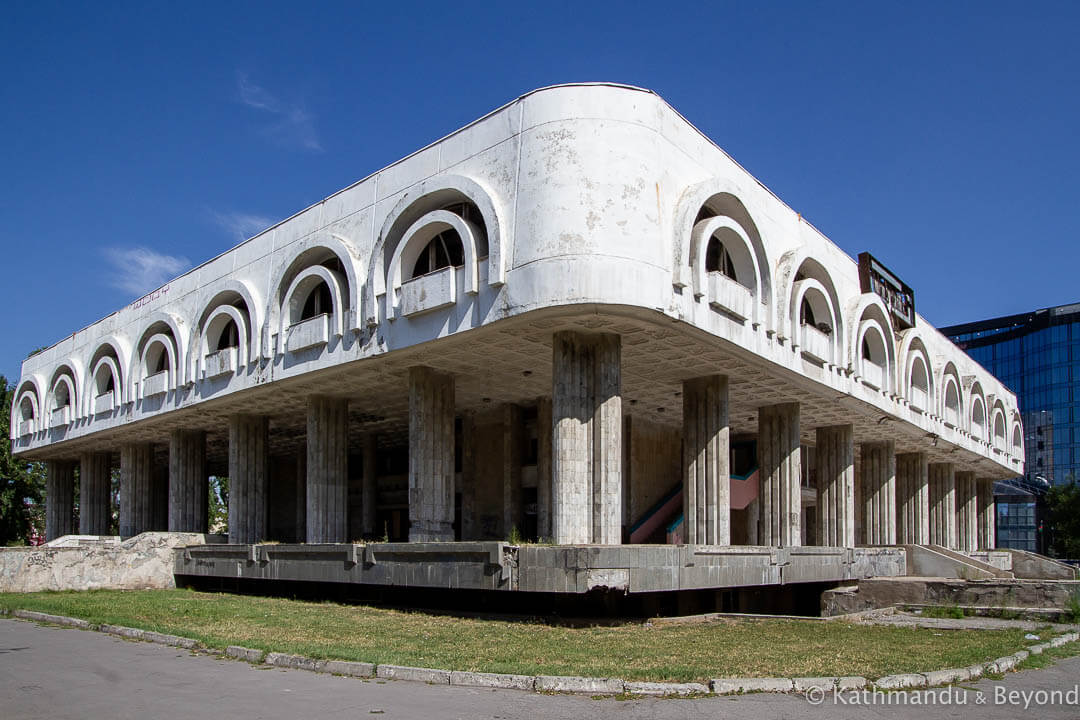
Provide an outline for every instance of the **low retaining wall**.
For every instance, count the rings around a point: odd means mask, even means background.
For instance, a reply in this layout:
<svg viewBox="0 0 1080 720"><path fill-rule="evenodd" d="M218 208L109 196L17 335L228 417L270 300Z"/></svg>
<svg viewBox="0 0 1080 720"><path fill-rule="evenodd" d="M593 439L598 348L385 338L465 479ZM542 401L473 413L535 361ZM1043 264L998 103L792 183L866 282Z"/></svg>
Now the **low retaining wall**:
<svg viewBox="0 0 1080 720"><path fill-rule="evenodd" d="M62 538L52 546L0 548L0 592L24 592L103 589L158 589L175 587L173 571L175 548L221 542L221 536L192 533L147 532L122 542L81 539L77 542L66 541Z"/></svg>
<svg viewBox="0 0 1080 720"><path fill-rule="evenodd" d="M822 593L822 615L829 616L902 605L923 605L1061 609L1066 607L1072 597L1080 593L1080 582L1003 579L992 579L969 582L964 580L943 578L874 578L860 580L856 586L839 588Z"/></svg>

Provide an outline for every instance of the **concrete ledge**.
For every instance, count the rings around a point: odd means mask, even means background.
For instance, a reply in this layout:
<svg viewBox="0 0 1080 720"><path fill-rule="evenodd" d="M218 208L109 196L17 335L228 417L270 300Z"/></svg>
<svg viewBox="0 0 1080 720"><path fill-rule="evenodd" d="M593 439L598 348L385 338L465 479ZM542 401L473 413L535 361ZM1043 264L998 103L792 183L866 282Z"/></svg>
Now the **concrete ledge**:
<svg viewBox="0 0 1080 720"><path fill-rule="evenodd" d="M984 673L985 669L982 664L978 664L965 668L969 674L969 679L974 680L980 678Z"/></svg>
<svg viewBox="0 0 1080 720"><path fill-rule="evenodd" d="M261 664L265 655L265 651L247 648L240 646L230 646L226 648L226 655L238 659L257 664Z"/></svg>
<svg viewBox="0 0 1080 720"><path fill-rule="evenodd" d="M808 678L793 678L793 688L795 692L804 693L812 689L821 690L827 692L831 692L836 688L837 678L833 677L812 677Z"/></svg>
<svg viewBox="0 0 1080 720"><path fill-rule="evenodd" d="M535 690L539 692L560 692L598 694L620 694L624 692L624 684L621 679L607 678L589 678L573 676L536 676L535 681Z"/></svg>
<svg viewBox="0 0 1080 720"><path fill-rule="evenodd" d="M376 677L386 679L406 680L424 682L435 684L450 684L450 671L444 670L380 664L376 670Z"/></svg>
<svg viewBox="0 0 1080 720"><path fill-rule="evenodd" d="M717 694L724 694L754 692L791 692L794 688L793 680L786 678L720 678L712 680L710 684L713 692Z"/></svg>
<svg viewBox="0 0 1080 720"><path fill-rule="evenodd" d="M985 667L987 673L997 673L1002 674L1014 668L1018 663L1017 658L1012 655L1008 655L997 659L986 664Z"/></svg>
<svg viewBox="0 0 1080 720"><path fill-rule="evenodd" d="M924 675L916 673L888 675L880 678L874 682L874 686L879 689L900 689L926 687L927 683L927 679Z"/></svg>
<svg viewBox="0 0 1080 720"><path fill-rule="evenodd" d="M18 618L84 629L96 629L96 626L84 620L54 615L32 611L20 610L14 610L14 616Z"/></svg>
<svg viewBox="0 0 1080 720"><path fill-rule="evenodd" d="M855 676L845 676L837 679L837 690L842 691L860 690L865 688L869 684L866 678Z"/></svg>
<svg viewBox="0 0 1080 720"><path fill-rule="evenodd" d="M121 626L103 624L98 627L103 632L125 638L145 641L188 649L194 649L198 644L196 640L189 638Z"/></svg>
<svg viewBox="0 0 1080 720"><path fill-rule="evenodd" d="M449 684L463 686L524 690L531 691L535 689L535 677L520 675L459 671L450 671Z"/></svg>
<svg viewBox="0 0 1080 720"><path fill-rule="evenodd" d="M648 682L628 682L624 682L624 692L628 694L655 696L684 696L696 694L706 694L710 692L707 685L700 683L670 683Z"/></svg>
<svg viewBox="0 0 1080 720"><path fill-rule="evenodd" d="M371 663L351 661L327 660L320 671L331 674L365 678L375 677L375 665Z"/></svg>
<svg viewBox="0 0 1080 720"><path fill-rule="evenodd" d="M928 686L946 685L971 680L971 675L970 670L966 668L955 668L922 673L926 679Z"/></svg>
<svg viewBox="0 0 1080 720"><path fill-rule="evenodd" d="M322 661L302 656L288 654L275 652L271 652L266 655L264 662L269 665L285 668L300 669L316 672L321 672L326 661Z"/></svg>

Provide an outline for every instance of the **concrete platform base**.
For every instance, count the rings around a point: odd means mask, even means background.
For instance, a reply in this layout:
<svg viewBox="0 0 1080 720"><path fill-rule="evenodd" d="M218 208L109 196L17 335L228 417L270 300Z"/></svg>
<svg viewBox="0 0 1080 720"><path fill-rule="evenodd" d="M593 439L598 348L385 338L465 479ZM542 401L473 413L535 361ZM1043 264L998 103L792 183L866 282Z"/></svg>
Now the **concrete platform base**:
<svg viewBox="0 0 1080 720"><path fill-rule="evenodd" d="M929 605L953 607L1041 608L1062 610L1080 591L1080 581L1005 579L968 580L949 578L917 577L891 577L859 580L856 585L825 591L822 596L822 616L830 616L896 606L918 606Z"/></svg>
<svg viewBox="0 0 1080 720"><path fill-rule="evenodd" d="M864 548L654 545L595 546L591 545L511 545L502 541L437 543L303 544L212 545L189 547L177 552L174 572L179 576L249 580L299 581L445 589L496 590L547 593L584 593L598 589L637 593L846 581L883 576L901 576L907 574L907 553L903 547Z"/></svg>

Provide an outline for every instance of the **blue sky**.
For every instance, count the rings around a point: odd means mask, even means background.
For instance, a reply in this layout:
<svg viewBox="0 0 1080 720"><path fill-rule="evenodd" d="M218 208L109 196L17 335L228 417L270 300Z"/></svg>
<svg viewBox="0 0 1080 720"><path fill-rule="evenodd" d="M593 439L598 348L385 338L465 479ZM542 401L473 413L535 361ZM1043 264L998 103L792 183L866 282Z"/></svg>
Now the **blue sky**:
<svg viewBox="0 0 1080 720"><path fill-rule="evenodd" d="M533 88L563 82L605 80L648 87L655 90L786 202L852 255L868 248L915 289L918 310L937 326L1080 300L1077 282L1080 172L1080 42L1080 3L857 3L747 2L735 3L273 3L8 3L0 30L0 134L3 138L0 243L5 293L11 310L3 314L0 373L16 379L23 357L112 312L176 274Z"/></svg>

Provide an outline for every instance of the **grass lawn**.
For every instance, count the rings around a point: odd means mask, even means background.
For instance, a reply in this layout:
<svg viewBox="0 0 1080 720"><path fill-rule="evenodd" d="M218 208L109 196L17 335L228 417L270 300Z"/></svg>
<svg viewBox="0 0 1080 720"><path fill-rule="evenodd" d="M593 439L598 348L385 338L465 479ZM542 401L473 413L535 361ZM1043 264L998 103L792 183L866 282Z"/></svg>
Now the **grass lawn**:
<svg viewBox="0 0 1080 720"><path fill-rule="evenodd" d="M693 625L565 627L529 622L472 619L368 607L178 590L0 594L0 608L33 610L197 638L208 647L221 649L233 645L326 658L449 669L509 673L617 677L629 680L689 682L728 676L864 676L872 679L888 674L967 666L1016 652L1025 645L1023 630L939 630L791 620L735 620Z"/></svg>

